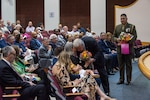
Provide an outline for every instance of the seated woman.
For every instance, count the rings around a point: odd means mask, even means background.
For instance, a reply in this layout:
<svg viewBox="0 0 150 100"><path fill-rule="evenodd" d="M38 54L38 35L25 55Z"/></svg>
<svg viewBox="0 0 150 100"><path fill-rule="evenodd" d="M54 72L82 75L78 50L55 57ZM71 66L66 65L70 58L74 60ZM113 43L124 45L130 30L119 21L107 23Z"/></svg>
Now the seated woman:
<svg viewBox="0 0 150 100"><path fill-rule="evenodd" d="M113 61L112 65L113 67L113 71L119 70L118 65L117 54L117 50L115 42L114 42L112 37L112 33L108 32L106 33L107 37L106 41L109 47L112 52L113 56Z"/></svg>
<svg viewBox="0 0 150 100"><path fill-rule="evenodd" d="M95 93L98 92L96 93L100 96L100 100L114 100L116 99L112 99L104 94L100 89L100 88L97 84L97 83L93 77L90 76L92 75L85 75L87 76L79 79L76 79L73 81L70 80L70 77L68 71L69 66L70 68L69 64L72 63L71 58L70 60L70 56L67 52L63 51L62 51L59 56L58 59L58 60L54 66L53 65L52 72L54 76L58 81L61 88L63 88L63 86L71 86L78 85L77 90L78 92L82 92L86 94L88 96L89 100L95 100Z"/></svg>
<svg viewBox="0 0 150 100"><path fill-rule="evenodd" d="M12 65L17 73L25 80L28 81L32 81L36 82L41 80L39 76L38 78L38 75L33 73L30 72L32 72L38 68L37 66L28 66L30 67L25 66L23 62L20 60L19 56L20 50L18 46L14 45L11 46L15 49L16 53L16 58L14 62L13 61Z"/></svg>
<svg viewBox="0 0 150 100"><path fill-rule="evenodd" d="M70 65L70 69L69 73L71 80L75 80L73 79L78 78L81 76L84 76L84 72L87 72L88 71L89 74L90 72L92 76L93 75L96 79L97 77L98 82L99 81L99 77L98 79L99 75L97 74L93 74L98 72L95 71L94 69L94 72L91 70L88 70L88 68L85 68L86 70L86 71L83 69L85 67L80 66L81 67L76 67L76 65L74 69L74 66L71 66ZM73 48L73 43L72 42L68 42L65 44L64 51L65 51L69 53L70 55L70 57L73 63L71 64L74 65L73 64L77 65L80 63L77 63L81 61L78 61L78 58L73 51L74 51ZM84 64L91 68L92 70L93 65L94 64L88 64L88 63L90 59L84 62L87 62L83 64L80 65L84 65ZM79 73L79 69L80 70L80 74L82 75L78 75ZM78 73L75 74L71 74L75 72L76 72ZM100 85L100 82L97 83ZM82 61L81 63L83 63Z"/></svg>
<svg viewBox="0 0 150 100"><path fill-rule="evenodd" d="M25 46L23 40L23 36L21 34L17 34L15 37L15 40L14 45L15 45L19 46L21 53L21 55L19 55L22 59L23 57L26 62L29 61L30 61L31 64L34 64L35 55L33 53L35 52L30 49L26 47Z"/></svg>

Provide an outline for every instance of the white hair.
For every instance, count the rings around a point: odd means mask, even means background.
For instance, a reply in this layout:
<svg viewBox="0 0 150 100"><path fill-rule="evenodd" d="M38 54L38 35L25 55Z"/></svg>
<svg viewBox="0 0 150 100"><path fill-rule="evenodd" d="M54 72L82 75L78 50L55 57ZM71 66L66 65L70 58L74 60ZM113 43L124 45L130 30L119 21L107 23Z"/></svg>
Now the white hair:
<svg viewBox="0 0 150 100"><path fill-rule="evenodd" d="M67 42L64 47L64 51L68 52L72 51L73 45L73 43L71 42Z"/></svg>
<svg viewBox="0 0 150 100"><path fill-rule="evenodd" d="M78 47L82 45L85 49L85 45L84 42L80 39L78 38L74 40L73 43L73 47L77 48Z"/></svg>
<svg viewBox="0 0 150 100"><path fill-rule="evenodd" d="M51 34L49 38L51 40L58 37L57 36L56 34L55 34Z"/></svg>

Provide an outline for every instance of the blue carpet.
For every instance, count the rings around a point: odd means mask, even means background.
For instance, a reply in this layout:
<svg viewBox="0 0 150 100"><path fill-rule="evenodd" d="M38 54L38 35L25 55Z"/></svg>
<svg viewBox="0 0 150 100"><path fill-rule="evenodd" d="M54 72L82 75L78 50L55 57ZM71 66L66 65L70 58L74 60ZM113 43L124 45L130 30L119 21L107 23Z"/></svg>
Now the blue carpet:
<svg viewBox="0 0 150 100"><path fill-rule="evenodd" d="M137 62L134 62L132 63L133 65L132 78L131 85L127 85L123 84L119 85L115 84L118 82L119 78L119 73L118 71L115 75L111 75L109 76L110 90L110 96L116 98L118 100L150 100L150 80L149 80L146 78L145 77L140 71L137 65Z"/></svg>

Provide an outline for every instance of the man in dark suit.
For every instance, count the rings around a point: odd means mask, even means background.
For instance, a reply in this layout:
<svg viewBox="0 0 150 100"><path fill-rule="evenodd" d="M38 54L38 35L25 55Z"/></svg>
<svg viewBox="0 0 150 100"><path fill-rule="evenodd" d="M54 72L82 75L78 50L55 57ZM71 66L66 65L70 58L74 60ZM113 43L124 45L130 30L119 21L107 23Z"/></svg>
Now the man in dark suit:
<svg viewBox="0 0 150 100"><path fill-rule="evenodd" d="M79 39L75 39L73 43L73 47L75 51L76 50L78 52L82 52L84 49L85 47L86 49L87 50L92 53L92 57L94 58L93 62L95 69L97 69L100 75L100 80L101 78L102 85L107 96L108 95L109 95L110 90L109 85L108 76L106 71L104 67L105 65L104 55L103 54L97 43L95 39L91 37L86 36L81 39L83 40ZM81 66L87 66L85 65L87 64L83 65Z"/></svg>
<svg viewBox="0 0 150 100"><path fill-rule="evenodd" d="M101 32L100 36L100 40L98 42L99 47L101 48L104 55L105 61L106 61L105 65L107 70L108 75L113 75L115 74L111 72L113 72L112 68L113 70L113 57L114 59L113 55L114 56L106 41L106 39L107 37L105 32Z"/></svg>
<svg viewBox="0 0 150 100"><path fill-rule="evenodd" d="M35 98L33 97L37 96L37 100L49 100L49 98L47 94L46 95L45 86L43 84L39 84L35 85L34 83L30 82L24 81L19 75L13 68L11 65L11 64L14 60L16 57L16 52L13 47L9 46L7 46L2 49L3 57L5 57L1 60L0 61L0 66L1 64L0 71L0 80L1 80L0 82L1 86L5 86L3 87L10 86L19 86L23 87L19 90L19 92L21 95L19 98L19 100L29 100L31 98Z"/></svg>
<svg viewBox="0 0 150 100"><path fill-rule="evenodd" d="M86 50L87 50L92 53L92 55L95 61L93 62L95 69L97 69L100 75L100 77L104 91L106 94L107 95L109 95L110 90L109 86L109 82L107 73L104 66L105 66L105 61L103 53L101 49L98 45L98 44L94 38L86 36L85 36L81 39L84 41Z"/></svg>
<svg viewBox="0 0 150 100"><path fill-rule="evenodd" d="M136 41L137 36L136 29L134 25L128 23L127 20L127 15L125 14L121 14L120 19L121 17L121 24L117 25L114 31L114 40L118 43L117 48L118 57L118 61L120 68L120 78L118 83L116 84L123 84L124 82L124 77L125 66L126 64L126 69L127 83L125 84L129 85L131 81L132 75L131 76L132 72L132 58L134 51L133 47L134 43L135 39ZM120 35L123 31L126 35L126 33L129 33L134 37L130 40L125 42L128 44L129 44L129 54L122 54L121 49L121 42L122 42L120 38Z"/></svg>

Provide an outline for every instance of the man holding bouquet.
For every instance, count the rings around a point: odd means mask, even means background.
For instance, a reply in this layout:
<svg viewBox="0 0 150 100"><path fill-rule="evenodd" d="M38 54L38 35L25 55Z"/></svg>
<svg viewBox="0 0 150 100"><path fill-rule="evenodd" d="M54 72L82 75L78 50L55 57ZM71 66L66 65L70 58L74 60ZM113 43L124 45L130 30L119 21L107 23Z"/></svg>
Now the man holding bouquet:
<svg viewBox="0 0 150 100"><path fill-rule="evenodd" d="M124 84L124 79L125 81L124 76L125 78L124 74L125 68L126 68L126 73L127 81L126 85L130 85L132 76L132 57L134 53L134 47L133 49L134 43L135 39L136 41L137 36L136 29L134 25L128 23L127 20L128 19L126 14L121 14L120 18L121 22L121 24L117 25L114 31L114 39L117 43L117 46L118 60L120 68L120 78L118 84L117 82L118 86L120 84ZM126 67L125 66L126 64Z"/></svg>

